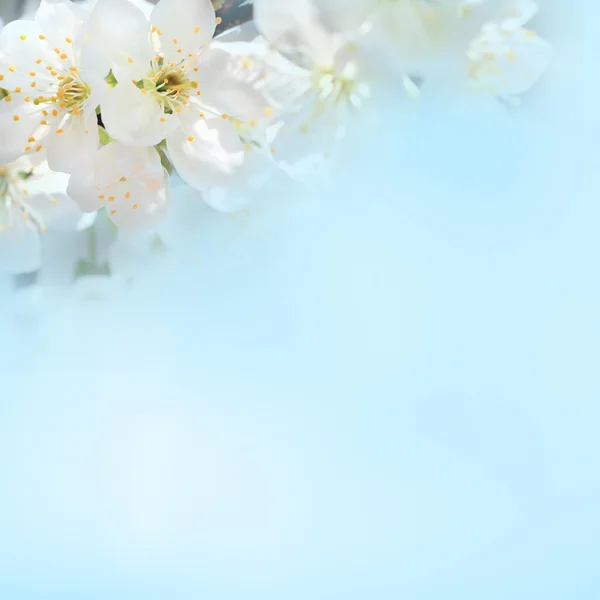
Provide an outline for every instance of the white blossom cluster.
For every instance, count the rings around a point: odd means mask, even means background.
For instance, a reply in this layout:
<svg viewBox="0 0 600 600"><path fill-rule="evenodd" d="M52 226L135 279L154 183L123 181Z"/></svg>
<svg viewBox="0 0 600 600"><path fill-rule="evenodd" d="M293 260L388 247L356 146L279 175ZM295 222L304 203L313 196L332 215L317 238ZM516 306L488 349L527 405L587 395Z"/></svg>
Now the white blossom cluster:
<svg viewBox="0 0 600 600"><path fill-rule="evenodd" d="M533 0L256 0L252 27L233 30L213 38L219 19L210 0L161 0L155 5L125 0L98 0L80 5L64 0L43 0L34 17L6 23L0 34L0 268L14 274L39 270L44 231L93 229L98 215L108 218L112 228L154 230L177 199L172 197L170 177L174 173L217 210L230 211L243 207L277 170L293 176L304 174L328 156L358 112L366 109L378 82L399 83L399 89L416 99L438 85L448 93L464 89L488 94L504 104L515 105L549 67L551 48L530 25L539 8Z"/></svg>

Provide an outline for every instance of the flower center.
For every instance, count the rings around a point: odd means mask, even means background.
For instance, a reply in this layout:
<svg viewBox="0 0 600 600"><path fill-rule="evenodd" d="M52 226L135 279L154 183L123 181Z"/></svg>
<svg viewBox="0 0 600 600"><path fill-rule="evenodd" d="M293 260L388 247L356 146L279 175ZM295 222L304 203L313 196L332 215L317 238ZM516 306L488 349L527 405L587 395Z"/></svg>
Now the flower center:
<svg viewBox="0 0 600 600"><path fill-rule="evenodd" d="M348 62L341 71L337 71L333 68L323 69L321 68L316 70L313 75L313 87L317 96L317 105L322 109L349 103L353 106L358 108L362 103L363 99L369 95L368 87L360 83L356 77L358 69L354 62Z"/></svg>
<svg viewBox="0 0 600 600"><path fill-rule="evenodd" d="M186 71L185 63L177 65L173 63L164 63L163 57L157 57L152 63L152 69L145 78L135 84L146 93L151 93L162 107L166 114L177 112L180 107L188 104L190 96L199 94L197 82L190 79Z"/></svg>
<svg viewBox="0 0 600 600"><path fill-rule="evenodd" d="M85 102L89 98L91 91L90 86L80 79L77 74L72 74L62 81L56 96L60 102L61 108L72 114L79 115L83 109Z"/></svg>
<svg viewBox="0 0 600 600"><path fill-rule="evenodd" d="M91 86L81 79L79 70L75 67L71 67L68 74L64 74L57 77L59 84L55 95L48 97L41 96L34 99L34 104L36 105L48 103L53 104L58 104L60 108L69 114L78 116L82 113L85 103L91 95Z"/></svg>

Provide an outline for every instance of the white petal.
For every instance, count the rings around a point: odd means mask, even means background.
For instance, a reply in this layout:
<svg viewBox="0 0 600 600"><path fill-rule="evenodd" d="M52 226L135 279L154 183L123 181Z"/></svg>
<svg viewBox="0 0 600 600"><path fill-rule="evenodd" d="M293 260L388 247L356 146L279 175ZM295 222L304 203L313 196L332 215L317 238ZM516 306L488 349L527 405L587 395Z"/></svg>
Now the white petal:
<svg viewBox="0 0 600 600"><path fill-rule="evenodd" d="M63 126L63 132L59 134L52 132L46 139L47 157L49 166L52 170L70 173L79 168L81 164L89 162L93 157L99 145L99 140L97 122L95 111L86 111L86 114L78 116L71 115Z"/></svg>
<svg viewBox="0 0 600 600"><path fill-rule="evenodd" d="M126 0L99 0L91 13L89 28L90 42L102 52L106 54L113 64L127 70L131 73L130 79L140 79L149 69L149 64L154 54L149 42L150 26L148 21L141 10Z"/></svg>
<svg viewBox="0 0 600 600"><path fill-rule="evenodd" d="M247 73L241 65L239 57L218 49L211 49L202 53L196 80L198 81L201 92L199 99L202 105L211 112L219 114L224 113L244 121L257 120L265 117L265 111L269 108L269 103L264 95L257 86L257 82L247 77Z"/></svg>
<svg viewBox="0 0 600 600"><path fill-rule="evenodd" d="M246 156L246 152L234 126L226 120L216 118L208 121L201 120L188 122L187 131L180 129L167 138L167 147L174 166L180 177L194 188L204 191L219 185L227 185L232 177L243 167Z"/></svg>
<svg viewBox="0 0 600 600"><path fill-rule="evenodd" d="M316 113L314 104L308 104L305 110L284 120L280 125L272 144L273 158L285 172L292 177L303 178L311 175L320 169L327 159L331 157L343 134L343 122L334 110L324 110Z"/></svg>
<svg viewBox="0 0 600 600"><path fill-rule="evenodd" d="M18 109L22 108L15 103L16 110L9 112L0 112L0 130L2 133L2 141L0 144L0 163L7 163L17 159L20 156L25 153L25 148L29 146L28 139L36 132L39 127L39 116L32 114L24 114ZM15 117L17 117L18 121L14 121ZM7 104L0 101L0 104Z"/></svg>
<svg viewBox="0 0 600 600"><path fill-rule="evenodd" d="M159 0L151 15L151 22L160 32L161 49L164 53L166 58L175 62L179 62L182 55L194 54L212 39L216 27L215 12L210 0ZM176 52L181 49L181 53Z"/></svg>
<svg viewBox="0 0 600 600"><path fill-rule="evenodd" d="M67 52L70 50L65 39L66 38L72 39L76 47L80 44L85 31L85 27L89 14L85 9L67 0L42 0L34 19L53 46L56 46Z"/></svg>
<svg viewBox="0 0 600 600"><path fill-rule="evenodd" d="M125 144L137 147L153 146L161 142L177 125L177 120L171 115L165 115L162 107L155 99L152 94L145 94L130 81L120 81L118 85L106 93L102 107L102 117L104 125L111 137Z"/></svg>
<svg viewBox="0 0 600 600"><path fill-rule="evenodd" d="M168 173L164 170L162 183L158 186L154 183L149 186L147 181L140 181L133 179L124 183L117 184L110 192L116 195L116 200L107 210L112 221L120 228L147 228L158 222L164 217L169 200L169 182ZM130 193L129 198L125 197L125 193Z"/></svg>
<svg viewBox="0 0 600 600"><path fill-rule="evenodd" d="M58 193L54 194L44 193L28 198L27 205L32 210L34 215L41 217L46 227L53 230L66 232L73 231L80 231L88 228L95 222L95 214L84 214L74 201L65 194Z"/></svg>
<svg viewBox="0 0 600 600"><path fill-rule="evenodd" d="M98 210L104 206L105 202L97 197L101 194L96 190L96 182L93 167L89 167L77 170L71 175L67 189L67 195L74 200L78 207L83 211L87 213L92 213Z"/></svg>
<svg viewBox="0 0 600 600"><path fill-rule="evenodd" d="M21 20L10 22L6 25L0 34L0 52L5 55L5 60L12 63L16 62L16 67L33 65L37 59L41 58L46 64L49 60L55 61L55 57L46 41L38 38L43 32L39 25L31 21Z"/></svg>
<svg viewBox="0 0 600 600"><path fill-rule="evenodd" d="M160 161L160 157L154 148L129 148L117 142L112 142L97 151L92 167L75 173L71 178L67 192L82 210L90 211L105 206L109 217L120 227L146 227L163 217L169 198L169 178Z"/></svg>
<svg viewBox="0 0 600 600"><path fill-rule="evenodd" d="M279 0L254 0L254 20L258 29L280 52L291 57L296 57L299 63L305 65L317 64L324 67L333 64L334 54L336 50L331 33L327 31L316 8L316 2L312 0L294 0L293 11L288 4Z"/></svg>

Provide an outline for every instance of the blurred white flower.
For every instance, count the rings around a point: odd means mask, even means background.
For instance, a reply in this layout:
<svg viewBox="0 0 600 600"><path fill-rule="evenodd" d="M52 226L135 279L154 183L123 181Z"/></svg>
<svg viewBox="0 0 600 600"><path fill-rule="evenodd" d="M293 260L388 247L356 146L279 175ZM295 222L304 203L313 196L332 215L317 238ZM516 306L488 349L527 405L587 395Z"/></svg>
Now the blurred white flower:
<svg viewBox="0 0 600 600"><path fill-rule="evenodd" d="M98 147L97 120L95 110L100 101L99 95L106 86L103 80L105 74L86 45L86 30L87 12L68 0L43 0L33 21L23 20L14 21L6 25L0 34L0 82L9 93L0 104L0 127L5 135L0 150L0 160L5 162L46 149L48 164L56 171L70 172Z"/></svg>
<svg viewBox="0 0 600 600"><path fill-rule="evenodd" d="M17 161L0 167L0 269L12 273L24 273L37 271L41 263L41 245L40 234L49 229L60 231L76 231L85 229L94 223L95 214L84 215L74 202L65 193L68 176L50 171L45 162L39 161L35 164L25 157Z"/></svg>
<svg viewBox="0 0 600 600"><path fill-rule="evenodd" d="M464 85L467 75L473 88L487 91L502 99L510 98L527 90L546 69L550 58L550 46L532 31L522 29L539 10L535 0L324 0L322 9L339 29L344 27L355 32L355 41L369 57L373 68L386 69L401 75L406 90L413 96L420 95L415 79L432 80L432 86L441 81L447 89Z"/></svg>
<svg viewBox="0 0 600 600"><path fill-rule="evenodd" d="M95 153L93 159L88 165L72 174L67 191L84 212L92 212L104 207L111 220L119 227L146 227L163 217L169 198L169 177L158 152L154 147L130 148L118 142L110 142Z"/></svg>
<svg viewBox="0 0 600 600"><path fill-rule="evenodd" d="M498 23L489 23L483 26L479 35L470 44L467 53L470 64L469 75L475 88L487 91L500 98L516 103L519 95L524 93L536 83L548 67L552 53L550 44L539 37L535 31L524 27L535 12L530 4L529 11L513 14Z"/></svg>
<svg viewBox="0 0 600 600"><path fill-rule="evenodd" d="M308 165L312 168L326 155L343 135L347 124L370 96L372 75L365 71L361 55L345 33L337 31L321 10L318 1L304 0L294 3L293 10L276 0L255 0L255 20L257 28L273 48L282 54L262 53L262 57L267 61L269 79L276 81L279 77L282 83L274 86L279 89L282 111L272 148L276 161L291 174Z"/></svg>

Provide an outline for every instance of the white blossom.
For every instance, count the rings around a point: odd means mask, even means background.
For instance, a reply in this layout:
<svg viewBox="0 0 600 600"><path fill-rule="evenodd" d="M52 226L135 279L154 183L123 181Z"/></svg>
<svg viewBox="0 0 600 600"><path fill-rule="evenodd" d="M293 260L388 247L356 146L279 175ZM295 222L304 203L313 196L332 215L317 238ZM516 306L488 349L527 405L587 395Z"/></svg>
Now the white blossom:
<svg viewBox="0 0 600 600"><path fill-rule="evenodd" d="M105 207L108 217L119 227L141 227L148 226L161 219L164 214L169 198L169 176L161 161L158 151L153 147L131 148L113 141L98 150L89 164L72 174L67 189L68 193L84 212L92 212Z"/></svg>
<svg viewBox="0 0 600 600"><path fill-rule="evenodd" d="M0 103L0 128L3 133L3 143L0 149L0 160L7 162L22 156L46 150L48 163L53 170L70 172L98 147L97 120L95 110L100 101L99 95L104 87L102 68L86 44L87 12L68 0L43 0L33 21L23 20L14 21L6 25L0 34L0 85L9 93Z"/></svg>
<svg viewBox="0 0 600 600"><path fill-rule="evenodd" d="M95 214L84 215L65 193L68 177L63 174L51 172L44 161L39 160L35 163L25 157L15 162L0 166L0 269L12 273L24 273L36 271L41 265L41 243L40 234L48 230L65 231L78 231L88 227L94 222Z"/></svg>
<svg viewBox="0 0 600 600"><path fill-rule="evenodd" d="M366 72L361 55L345 34L333 28L316 1L304 0L295 3L294 10L288 10L285 5L274 0L255 0L255 19L257 28L277 53L260 54L269 66L268 72L271 79L279 77L285 83L278 86L281 97L281 115L272 146L275 158L283 168L292 174L317 166L322 158L328 155L344 133L347 125L368 100L371 94L372 75Z"/></svg>
<svg viewBox="0 0 600 600"><path fill-rule="evenodd" d="M155 145L164 140L170 157L176 169L188 183L204 191L214 185L213 177L233 176L244 162L244 143L235 132L239 123L249 124L270 115L271 111L261 94L251 85L234 77L228 68L230 57L221 50L208 47L216 27L215 13L210 0L160 0L154 9L149 20L134 6L121 0L99 0L91 15L91 40L109 57L113 75L118 83L107 94L102 105L102 119L110 136L126 145L143 147Z"/></svg>
<svg viewBox="0 0 600 600"><path fill-rule="evenodd" d="M537 12L538 6L534 0L323 0L324 9L340 28L340 23L354 31L356 42L369 57L374 68L387 69L400 75L407 91L414 96L418 96L419 90L414 80L423 78L434 86L441 81L446 93L453 87L458 88L467 83L473 89L484 90L501 99L511 99L529 89L546 69L550 59L550 46L533 31L524 28Z"/></svg>

